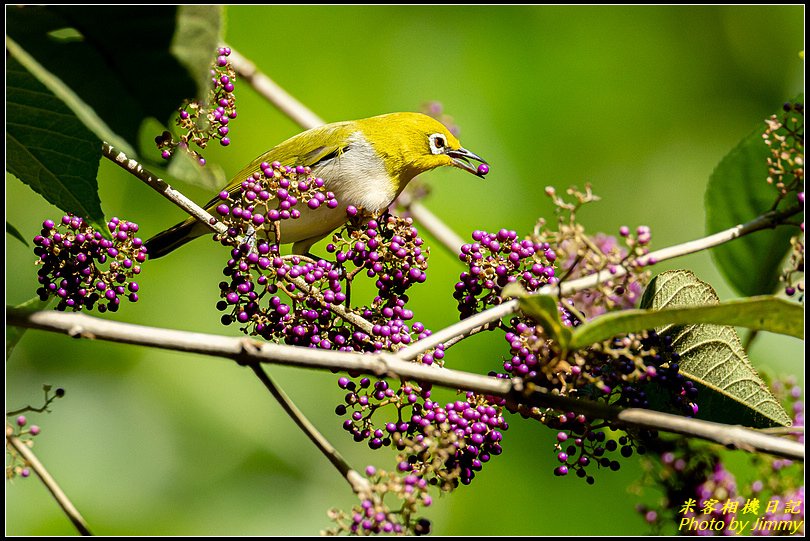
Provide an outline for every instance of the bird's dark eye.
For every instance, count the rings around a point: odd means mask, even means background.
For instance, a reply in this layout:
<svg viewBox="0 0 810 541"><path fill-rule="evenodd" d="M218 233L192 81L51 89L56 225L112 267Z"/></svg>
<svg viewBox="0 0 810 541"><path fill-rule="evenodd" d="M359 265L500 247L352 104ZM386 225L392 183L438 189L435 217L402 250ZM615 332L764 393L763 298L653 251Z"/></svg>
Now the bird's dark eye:
<svg viewBox="0 0 810 541"><path fill-rule="evenodd" d="M436 133L429 136L430 149L433 154L440 154L444 153L447 143L445 138L441 133Z"/></svg>

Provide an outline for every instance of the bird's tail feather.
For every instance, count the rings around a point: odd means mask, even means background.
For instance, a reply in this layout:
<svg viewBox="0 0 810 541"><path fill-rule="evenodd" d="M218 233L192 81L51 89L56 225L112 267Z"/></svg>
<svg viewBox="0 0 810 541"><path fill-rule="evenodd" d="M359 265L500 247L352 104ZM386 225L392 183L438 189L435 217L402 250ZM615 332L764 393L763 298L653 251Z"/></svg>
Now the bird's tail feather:
<svg viewBox="0 0 810 541"><path fill-rule="evenodd" d="M180 223L154 236L146 241L145 245L149 259L155 259L164 256L197 237L202 235L194 229L198 222L192 219Z"/></svg>

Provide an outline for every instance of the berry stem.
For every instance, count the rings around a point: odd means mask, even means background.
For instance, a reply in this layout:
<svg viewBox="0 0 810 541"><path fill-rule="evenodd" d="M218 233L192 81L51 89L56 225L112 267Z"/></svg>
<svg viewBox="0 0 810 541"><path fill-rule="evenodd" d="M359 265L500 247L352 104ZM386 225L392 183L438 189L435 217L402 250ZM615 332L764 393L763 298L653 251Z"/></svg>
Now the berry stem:
<svg viewBox="0 0 810 541"><path fill-rule="evenodd" d="M125 153L106 142L102 142L102 155L115 163L152 188L176 205L201 222L205 224L215 233L222 235L227 235L227 227L218 221L214 217L156 175L143 167L140 163L133 159L127 157Z"/></svg>
<svg viewBox="0 0 810 541"><path fill-rule="evenodd" d="M318 449L336 468L351 486L354 492L359 495L367 493L370 488L368 481L350 466L344 458L307 418L282 389L278 387L263 368L260 363L254 360L249 363L250 368L267 389L279 403L287 414L315 445Z"/></svg>
<svg viewBox="0 0 810 541"><path fill-rule="evenodd" d="M29 447L16 436L15 436L11 427L7 425L6 430L6 437L7 445L14 449L24 460L38 476L51 493L57 502L74 525L81 535L91 535L88 524L57 483L44 466Z"/></svg>

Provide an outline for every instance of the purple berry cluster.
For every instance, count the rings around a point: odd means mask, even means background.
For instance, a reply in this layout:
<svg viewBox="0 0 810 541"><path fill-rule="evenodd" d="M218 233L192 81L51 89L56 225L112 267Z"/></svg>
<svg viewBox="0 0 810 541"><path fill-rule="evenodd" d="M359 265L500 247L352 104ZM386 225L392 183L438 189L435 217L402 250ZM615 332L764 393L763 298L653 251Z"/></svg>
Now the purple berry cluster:
<svg viewBox="0 0 810 541"><path fill-rule="evenodd" d="M419 248L422 242L410 221L384 216L359 226L349 225L335 235L327 250L335 254L336 262L296 256L280 256L278 246L261 237L253 247L246 243L231 250L231 257L223 272L229 281L220 282L221 300L216 307L227 313L221 317L224 324L240 323L244 332L293 345L345 351L372 352L398 348L431 333L420 322L411 322L414 313L407 308L405 291L413 284L424 281L428 255ZM223 192L217 212L225 217L232 235L250 234L250 228L264 225L264 213L270 216L273 211L245 203L269 200L269 190L278 187L246 181L239 188L240 198ZM368 277L376 278L377 292L371 306L349 310L369 323L368 327L354 325L334 313L334 307L347 305L350 281L363 269ZM274 163L266 168L271 178L287 188L280 188L288 198L281 202L315 201L320 192L301 192L309 187L294 177L309 174L305 167L299 174ZM443 357L443 351L438 348L421 356L421 363L430 364ZM296 208L282 208L278 219L295 219ZM357 210L350 206L347 210L349 219L357 216ZM316 189L320 186L317 179L307 178ZM334 199L328 192L327 204L331 206ZM350 262L356 267L351 272L346 268Z"/></svg>
<svg viewBox="0 0 810 541"><path fill-rule="evenodd" d="M427 399L421 407L416 407L407 427L393 423L386 424L386 429L399 450L408 449L399 462L398 469L403 472L415 472L424 477L445 481L449 480L467 485L491 458L502 453L501 443L504 431L509 427L503 416L501 408L491 404L483 397L467 392L465 400L458 400L443 405ZM434 442L438 442L439 448L434 448Z"/></svg>
<svg viewBox="0 0 810 541"><path fill-rule="evenodd" d="M311 168L303 166L291 167L275 162L270 163L262 162L258 169L230 191L224 190L219 195L215 211L230 229L229 236L234 237L241 234L253 236L254 232L260 232L256 236L283 242L283 239L276 239L276 225L283 220L300 218L302 206L314 210L323 205L331 209L337 208L338 202L332 192L324 190L324 179L311 176Z"/></svg>
<svg viewBox="0 0 810 541"><path fill-rule="evenodd" d="M349 351L363 350L370 347L368 336L336 321L328 306L341 304L346 298L339 280L340 274L329 262L322 260L315 262L303 260L297 256L281 257L276 246L260 240L253 252L247 244L234 249L223 273L230 281L220 282L220 295L223 299L217 303L217 309L228 312L222 316L223 324L239 323L246 334L257 335L267 340L280 341L293 345ZM289 280L302 282L303 289Z"/></svg>
<svg viewBox="0 0 810 541"><path fill-rule="evenodd" d="M616 238L604 235L587 236L574 217L582 205L598 199L587 186L583 193L573 187L566 192L575 200L567 201L552 188L545 190L557 206L559 218L553 230L541 219L532 236L519 240L516 232L502 229L496 233L475 230L472 243L463 245L459 258L469 266L461 275L454 292L462 319L503 302L501 290L514 281L530 292L568 280L606 270L616 274L621 266L631 271L619 280L606 280L591 290L578 292L560 301L558 307L563 324L576 326L609 310L632 308L638 301L648 274L645 270L651 237L649 228L641 225L633 232L625 225L618 230L625 246L620 246ZM509 355L503 362L503 373L491 373L495 377L518 377L564 395L594 399L617 405L648 406L647 386L664 387L679 411L694 415L697 389L678 372L677 355L643 342L647 335L621 337L580 351L562 352L557 344L547 337L543 328L524 315L499 324L509 345ZM620 462L608 458L607 453L618 451L626 457L638 451L635 440L627 436L606 441L605 433L592 427L606 426L603 420L551 411L537 413L540 419L570 440L563 448L561 439L556 449L560 465L555 468L555 475L566 475L572 470L592 483L585 467L592 465L617 470Z"/></svg>
<svg viewBox="0 0 810 541"><path fill-rule="evenodd" d="M135 303L138 299L139 284L131 279L141 273L141 264L146 260L146 250L141 239L137 237L138 227L135 223L113 218L107 224L113 240L106 239L102 234L86 224L82 218L68 214L57 223L51 220L44 220L41 232L33 239L35 255L39 258L37 262L41 267L38 271L38 281L41 287L36 291L43 301L51 297L59 299L56 309L77 311L97 307L100 312L117 311L123 298Z"/></svg>
<svg viewBox="0 0 810 541"><path fill-rule="evenodd" d="M154 139L163 159L169 160L178 148L190 153L197 159L200 165L205 165L205 159L197 151L190 149L191 142L203 150L211 140L218 140L221 146L230 145L229 128L230 122L237 117L234 94L236 74L229 60L231 49L227 47L222 47L217 50L217 57L210 70L212 87L207 98L207 104L196 101L187 101L180 109L176 124L182 132L177 141L168 130Z"/></svg>
<svg viewBox="0 0 810 541"><path fill-rule="evenodd" d="M570 357L563 359L553 342L547 339L542 327L531 325L514 317L510 324L515 326L504 335L510 346L511 357L504 361L505 377L518 377L567 396L575 396L601 401L615 406L663 409L691 417L696 416L698 391L694 383L679 372L679 354L672 349L671 338L651 332L619 337L594 345L588 349L571 353ZM562 431L555 448L561 463L555 470L556 475L567 475L571 469L592 484L594 477L587 475L586 468L591 464L614 470L619 469L619 462L606 458L605 453L620 450L623 457L630 458L635 447L640 453L644 447L636 436L605 441L605 434L591 427L605 425L604 421L570 413L545 414L539 419L551 428ZM567 441L567 448L563 449L560 444Z"/></svg>
<svg viewBox="0 0 810 541"><path fill-rule="evenodd" d="M537 242L530 239L519 240L516 231L501 229L496 234L483 231L474 231L472 235L473 242L462 246L459 258L470 268L460 274L460 279L455 286L454 298L458 301L458 308L462 319L502 302L501 291L508 283L517 281L528 291L535 291L545 285L557 283L554 265L557 255L548 242Z"/></svg>
<svg viewBox="0 0 810 541"><path fill-rule="evenodd" d="M589 472L589 468L594 466L615 471L621 469L621 463L610 455L618 451L622 458L629 458L635 453L646 454L646 447L626 434L615 437L606 430L593 428L604 423L600 421L591 421L585 415L567 412L546 419L546 424L551 428L558 431L554 448L559 465L555 467L553 473L557 476L565 476L573 472L580 478L585 479L588 484L595 484L595 478ZM644 437L650 437L650 432L645 432Z"/></svg>
<svg viewBox="0 0 810 541"><path fill-rule="evenodd" d="M430 533L431 524L427 519L416 516L420 509L432 505L432 499L427 490L429 485L424 479L415 474L401 475L396 472L377 471L373 466L368 466L365 471L371 488L358 496L361 502L348 513L333 508L328 514L337 526L323 533L331 535L345 534L356 535L390 534L399 535L425 535ZM397 497L398 508L394 509L385 500Z"/></svg>
<svg viewBox="0 0 810 541"><path fill-rule="evenodd" d="M355 267L353 275L363 270L369 278L375 278L380 300L394 301L398 299L405 301L404 294L413 284L425 282L429 249L422 249L423 241L419 236L411 218L400 218L386 213L379 218L361 222L362 225L352 224L344 230L344 234L336 236L334 242L327 245L327 251L334 254L337 262L343 264L347 262L353 263ZM358 216L358 210L350 206L347 211L350 217ZM402 314L404 320L412 319L412 312L408 311Z"/></svg>

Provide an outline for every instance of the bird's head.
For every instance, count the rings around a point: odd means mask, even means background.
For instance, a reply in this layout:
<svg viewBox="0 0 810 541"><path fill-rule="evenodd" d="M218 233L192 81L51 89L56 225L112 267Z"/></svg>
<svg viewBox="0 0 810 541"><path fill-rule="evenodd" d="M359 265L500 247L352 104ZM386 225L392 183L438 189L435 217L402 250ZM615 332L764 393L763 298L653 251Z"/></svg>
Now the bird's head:
<svg viewBox="0 0 810 541"><path fill-rule="evenodd" d="M472 165L471 160L487 165L485 160L463 147L459 141L443 124L426 114L402 112L383 115L359 121L364 137L370 142L385 165L390 175L400 183L406 183L419 174L443 166L453 166L464 170L482 178L486 175L488 168Z"/></svg>

